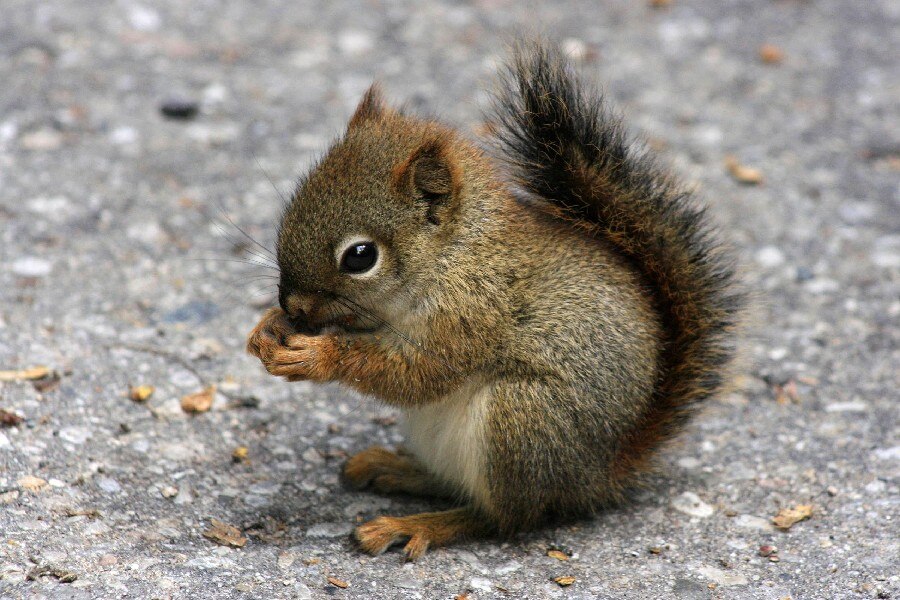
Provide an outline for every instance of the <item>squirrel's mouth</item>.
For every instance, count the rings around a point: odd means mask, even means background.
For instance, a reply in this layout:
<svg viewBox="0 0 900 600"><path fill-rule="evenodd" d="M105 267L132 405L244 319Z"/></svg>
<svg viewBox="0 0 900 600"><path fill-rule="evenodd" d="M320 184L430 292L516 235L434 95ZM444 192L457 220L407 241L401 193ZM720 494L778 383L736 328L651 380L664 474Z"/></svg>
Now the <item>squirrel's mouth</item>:
<svg viewBox="0 0 900 600"><path fill-rule="evenodd" d="M290 316L289 320L294 330L298 333L306 335L318 335L327 329L337 329L353 333L363 333L375 331L381 327L381 323L371 319L365 319L351 313L332 315L325 318L312 318L308 315Z"/></svg>

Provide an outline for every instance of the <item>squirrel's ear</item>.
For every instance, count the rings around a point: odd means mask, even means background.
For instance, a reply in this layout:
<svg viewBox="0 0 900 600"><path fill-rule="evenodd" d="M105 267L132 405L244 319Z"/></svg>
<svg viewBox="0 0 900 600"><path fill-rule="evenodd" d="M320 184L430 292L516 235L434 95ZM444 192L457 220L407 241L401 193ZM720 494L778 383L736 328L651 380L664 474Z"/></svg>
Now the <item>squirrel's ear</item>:
<svg viewBox="0 0 900 600"><path fill-rule="evenodd" d="M416 199L428 203L428 220L437 225L453 210L459 179L457 173L458 169L448 151L449 141L441 138L436 138L426 142L413 152L407 160L399 166L395 172L395 178L400 188L412 193Z"/></svg>
<svg viewBox="0 0 900 600"><path fill-rule="evenodd" d="M348 126L348 130L353 128L368 120L377 119L385 113L386 107L381 90L378 84L374 82L365 93L350 120Z"/></svg>

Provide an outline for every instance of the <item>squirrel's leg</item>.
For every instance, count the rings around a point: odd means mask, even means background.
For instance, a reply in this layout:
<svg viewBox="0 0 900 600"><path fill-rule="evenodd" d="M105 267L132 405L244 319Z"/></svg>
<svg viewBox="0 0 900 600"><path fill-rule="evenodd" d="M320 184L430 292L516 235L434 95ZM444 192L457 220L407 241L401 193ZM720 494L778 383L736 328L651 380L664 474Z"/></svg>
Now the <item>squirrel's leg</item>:
<svg viewBox="0 0 900 600"><path fill-rule="evenodd" d="M413 455L399 448L396 453L381 447L371 447L351 457L344 466L343 473L345 478L350 484L359 489L370 486L376 491L382 493L403 493L420 496L440 496L445 494L443 486L429 474Z"/></svg>
<svg viewBox="0 0 900 600"><path fill-rule="evenodd" d="M419 514L403 517L378 517L354 529L354 537L364 551L374 555L382 553L389 547L408 538L404 550L407 560L415 560L424 554L428 548L447 544L455 540L465 537L483 535L488 533L484 520L479 518L470 508L458 508L445 511Z"/></svg>

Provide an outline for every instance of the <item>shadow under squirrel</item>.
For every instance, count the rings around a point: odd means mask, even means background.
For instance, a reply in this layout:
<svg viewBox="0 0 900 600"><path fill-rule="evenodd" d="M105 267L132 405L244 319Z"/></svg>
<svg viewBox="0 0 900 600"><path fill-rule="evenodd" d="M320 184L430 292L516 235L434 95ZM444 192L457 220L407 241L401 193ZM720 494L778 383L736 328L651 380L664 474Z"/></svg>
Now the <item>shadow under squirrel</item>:
<svg viewBox="0 0 900 600"><path fill-rule="evenodd" d="M381 516L356 528L354 535L362 550L375 554L402 540L409 560L460 537L510 534L551 519L580 517L621 500L638 475L649 468L653 451L679 431L701 401L718 391L732 352L731 335L742 303L732 267L690 194L630 143L598 93L578 82L558 49L539 41L519 45L503 79L491 128L502 152L494 159L449 127L387 107L375 85L364 95L344 135L299 183L278 228L279 307L268 311L250 335L247 348L271 373L289 380L339 381L405 412L408 431L408 447L394 451L375 446L352 457L343 468L346 480L359 488L456 498L460 508L403 517Z"/></svg>

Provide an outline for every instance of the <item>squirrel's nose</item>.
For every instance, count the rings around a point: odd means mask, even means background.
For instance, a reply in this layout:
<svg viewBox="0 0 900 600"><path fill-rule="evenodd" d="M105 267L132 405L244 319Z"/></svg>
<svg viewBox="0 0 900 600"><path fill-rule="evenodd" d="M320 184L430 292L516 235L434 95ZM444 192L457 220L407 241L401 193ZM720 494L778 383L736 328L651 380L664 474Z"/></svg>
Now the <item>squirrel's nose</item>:
<svg viewBox="0 0 900 600"><path fill-rule="evenodd" d="M292 318L304 318L312 313L317 303L317 298L315 294L307 294L291 293L279 298L282 309Z"/></svg>

